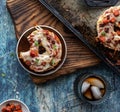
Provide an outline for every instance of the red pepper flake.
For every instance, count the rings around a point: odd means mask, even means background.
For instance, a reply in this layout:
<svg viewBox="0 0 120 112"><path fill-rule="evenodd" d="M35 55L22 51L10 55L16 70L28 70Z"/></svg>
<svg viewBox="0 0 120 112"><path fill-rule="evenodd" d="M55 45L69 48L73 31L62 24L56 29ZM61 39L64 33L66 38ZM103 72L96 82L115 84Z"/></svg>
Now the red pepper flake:
<svg viewBox="0 0 120 112"><path fill-rule="evenodd" d="M45 66L46 64L46 62L42 62L41 65Z"/></svg>
<svg viewBox="0 0 120 112"><path fill-rule="evenodd" d="M26 63L26 65L30 66L31 64L32 63L28 60L24 63Z"/></svg>
<svg viewBox="0 0 120 112"><path fill-rule="evenodd" d="M111 39L107 39L107 43L111 43Z"/></svg>
<svg viewBox="0 0 120 112"><path fill-rule="evenodd" d="M40 38L38 41L38 44L42 43L41 42Z"/></svg>
<svg viewBox="0 0 120 112"><path fill-rule="evenodd" d="M109 32L109 28L105 28L104 30L107 34Z"/></svg>
<svg viewBox="0 0 120 112"><path fill-rule="evenodd" d="M49 35L47 35L47 40L50 40L51 38L51 36Z"/></svg>

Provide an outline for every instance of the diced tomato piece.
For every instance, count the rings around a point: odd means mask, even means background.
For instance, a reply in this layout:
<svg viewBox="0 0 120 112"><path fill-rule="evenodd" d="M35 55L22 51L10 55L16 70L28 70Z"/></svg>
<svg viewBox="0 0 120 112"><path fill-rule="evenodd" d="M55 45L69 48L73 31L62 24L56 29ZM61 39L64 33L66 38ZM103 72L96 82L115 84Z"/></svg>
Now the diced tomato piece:
<svg viewBox="0 0 120 112"><path fill-rule="evenodd" d="M109 23L109 21L106 17L104 20L103 18L103 24L105 24Z"/></svg>
<svg viewBox="0 0 120 112"><path fill-rule="evenodd" d="M33 57L39 56L38 55L38 50L31 50L30 52L30 56Z"/></svg>
<svg viewBox="0 0 120 112"><path fill-rule="evenodd" d="M119 16L119 10L115 9L117 10L113 10L114 17L115 16Z"/></svg>
<svg viewBox="0 0 120 112"><path fill-rule="evenodd" d="M104 43L106 41L104 36L101 36L99 39L100 42Z"/></svg>
<svg viewBox="0 0 120 112"><path fill-rule="evenodd" d="M58 37L58 36L55 35L55 41L56 39L57 43L60 43L60 41Z"/></svg>
<svg viewBox="0 0 120 112"><path fill-rule="evenodd" d="M24 112L22 110L18 110L17 112Z"/></svg>
<svg viewBox="0 0 120 112"><path fill-rule="evenodd" d="M120 31L118 30L116 32L120 37Z"/></svg>
<svg viewBox="0 0 120 112"><path fill-rule="evenodd" d="M6 108L2 108L2 112L6 112L7 111Z"/></svg>
<svg viewBox="0 0 120 112"><path fill-rule="evenodd" d="M115 19L114 17L110 19L110 22L113 23L117 20Z"/></svg>
<svg viewBox="0 0 120 112"><path fill-rule="evenodd" d="M13 104L11 104L10 107L12 110L15 110L15 105Z"/></svg>
<svg viewBox="0 0 120 112"><path fill-rule="evenodd" d="M6 107L6 111L9 112L11 112L11 108L10 107Z"/></svg>
<svg viewBox="0 0 120 112"><path fill-rule="evenodd" d="M21 110L21 105L17 104L19 105L16 105L16 110Z"/></svg>
<svg viewBox="0 0 120 112"><path fill-rule="evenodd" d="M9 104L8 104L4 107L3 107L1 112L23 112L22 109L21 105L17 104L19 105Z"/></svg>

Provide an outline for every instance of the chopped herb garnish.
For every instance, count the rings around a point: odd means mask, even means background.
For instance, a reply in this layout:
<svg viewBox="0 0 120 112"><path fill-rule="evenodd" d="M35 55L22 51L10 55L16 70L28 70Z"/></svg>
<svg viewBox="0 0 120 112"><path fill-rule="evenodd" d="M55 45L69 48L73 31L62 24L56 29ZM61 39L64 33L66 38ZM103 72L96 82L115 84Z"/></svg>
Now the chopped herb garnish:
<svg viewBox="0 0 120 112"><path fill-rule="evenodd" d="M106 34L104 31L100 34L103 36L107 35Z"/></svg>
<svg viewBox="0 0 120 112"><path fill-rule="evenodd" d="M39 63L39 59L36 58L35 61L36 65L37 64Z"/></svg>
<svg viewBox="0 0 120 112"><path fill-rule="evenodd" d="M51 64L52 65L56 64L55 63L54 59L52 59Z"/></svg>
<svg viewBox="0 0 120 112"><path fill-rule="evenodd" d="M7 75L4 73L2 73L1 76L4 77Z"/></svg>
<svg viewBox="0 0 120 112"><path fill-rule="evenodd" d="M36 41L34 42L35 46L39 46L39 45L38 41Z"/></svg>
<svg viewBox="0 0 120 112"><path fill-rule="evenodd" d="M57 49L57 46L55 45L53 45L53 49Z"/></svg>

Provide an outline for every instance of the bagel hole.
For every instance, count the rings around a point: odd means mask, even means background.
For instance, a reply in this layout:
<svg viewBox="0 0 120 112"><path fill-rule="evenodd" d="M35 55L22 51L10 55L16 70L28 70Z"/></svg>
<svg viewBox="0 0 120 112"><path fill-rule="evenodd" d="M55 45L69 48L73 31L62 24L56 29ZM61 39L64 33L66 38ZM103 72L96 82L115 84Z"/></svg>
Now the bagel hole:
<svg viewBox="0 0 120 112"><path fill-rule="evenodd" d="M39 54L42 54L46 52L46 50L42 45L40 46L39 47Z"/></svg>

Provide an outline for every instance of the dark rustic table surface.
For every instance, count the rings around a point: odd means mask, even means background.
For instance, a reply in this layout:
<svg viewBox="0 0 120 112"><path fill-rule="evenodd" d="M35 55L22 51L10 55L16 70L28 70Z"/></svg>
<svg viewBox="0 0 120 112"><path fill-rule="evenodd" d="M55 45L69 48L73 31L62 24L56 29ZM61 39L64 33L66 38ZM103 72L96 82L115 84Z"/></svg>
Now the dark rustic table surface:
<svg viewBox="0 0 120 112"><path fill-rule="evenodd" d="M63 76L54 80L48 82L44 84L36 85L34 84L29 76L29 75L30 74L23 70L24 69L20 66L16 57L16 52L15 52L17 41L15 35L14 26L11 18L6 7L6 0L0 0L0 103L5 100L16 98L14 99L19 99L26 103L26 104L29 108L31 112L119 112L120 110L120 74L115 74L106 66L102 62L98 65L94 66L95 67L86 68L76 71L76 72L66 76ZM77 98L74 93L73 89L73 85L75 78L83 72L92 72L99 75L99 74L103 75L110 84L112 88L112 89L111 93L109 97L104 103L97 105L90 105L92 104L85 103Z"/></svg>

